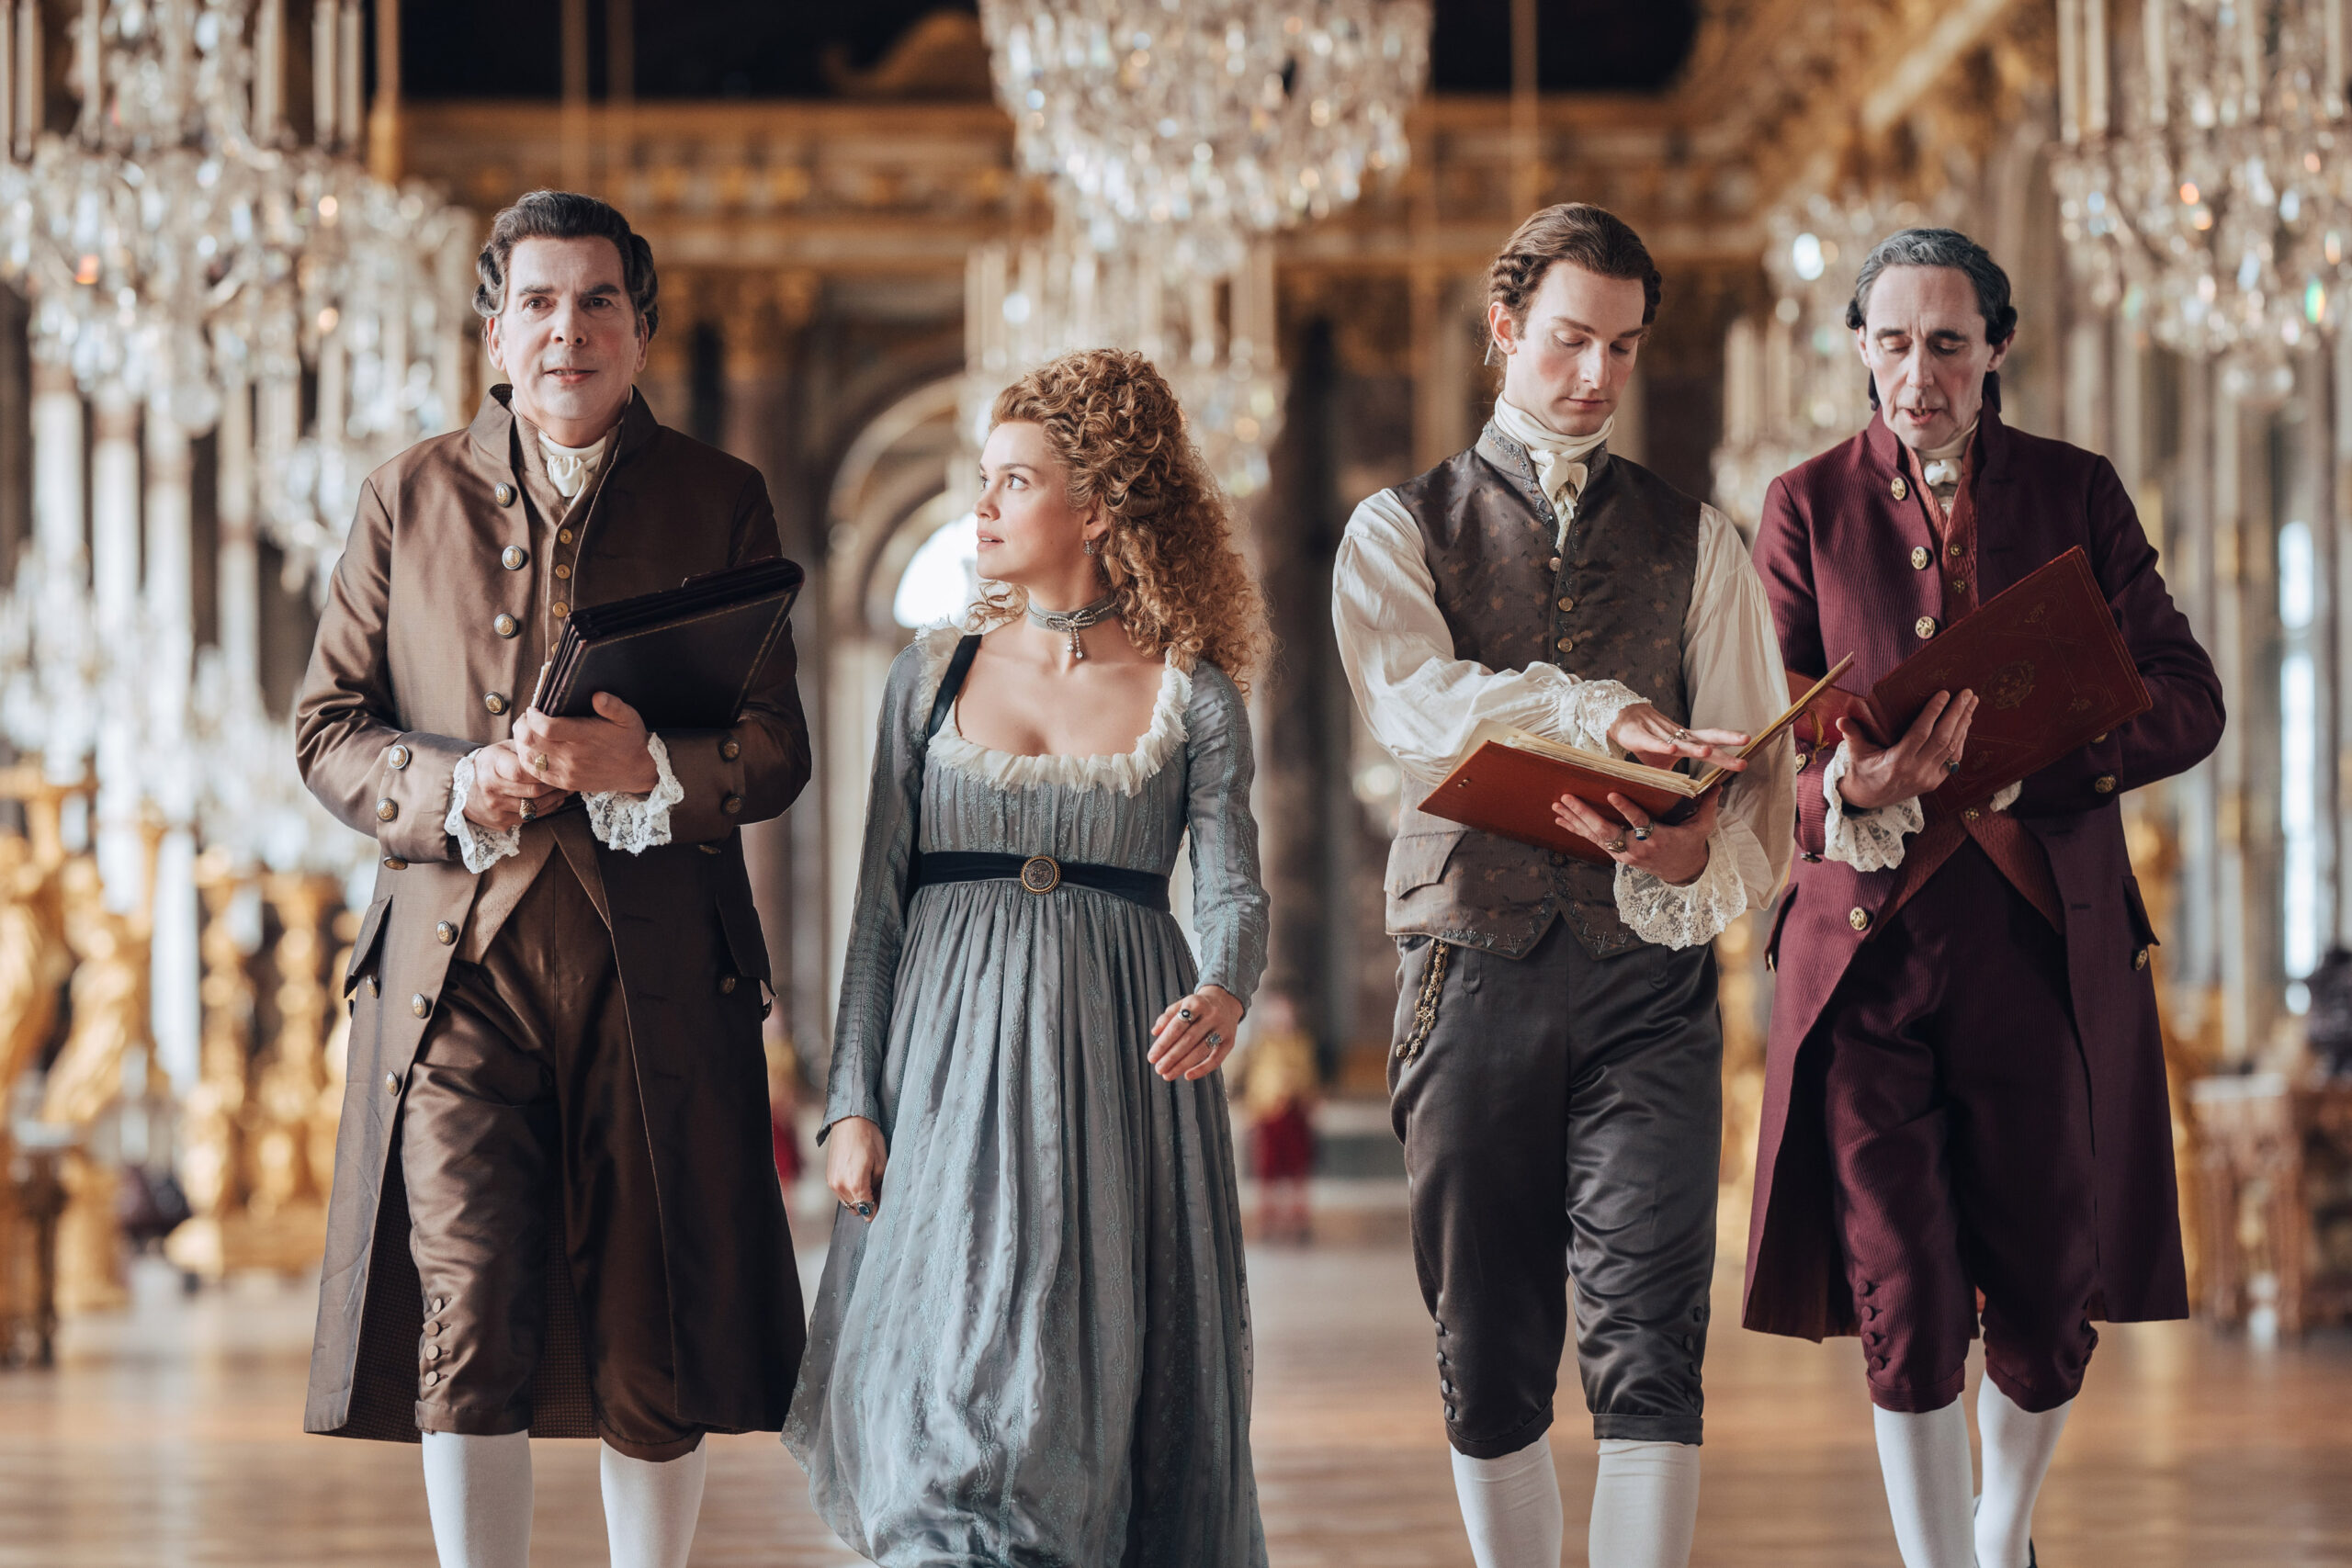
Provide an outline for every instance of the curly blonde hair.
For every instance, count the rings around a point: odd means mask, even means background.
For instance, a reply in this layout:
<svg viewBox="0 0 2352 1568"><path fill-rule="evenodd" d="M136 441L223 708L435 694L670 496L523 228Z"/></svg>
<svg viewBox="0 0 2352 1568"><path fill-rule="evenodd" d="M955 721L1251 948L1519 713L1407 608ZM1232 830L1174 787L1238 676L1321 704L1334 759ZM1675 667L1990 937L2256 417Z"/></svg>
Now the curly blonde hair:
<svg viewBox="0 0 2352 1568"><path fill-rule="evenodd" d="M1143 355L1114 349L1073 351L1039 367L997 395L990 423L1035 422L1069 475L1069 501L1076 508L1101 500L1111 526L1100 544L1101 566L1131 639L1148 653L1173 656L1187 670L1204 659L1223 670L1245 694L1267 658L1270 639L1261 595L1233 540L1230 507L1185 432L1182 410L1165 379ZM1026 593L1004 583L989 587L973 611L972 628L982 631L1024 613Z"/></svg>

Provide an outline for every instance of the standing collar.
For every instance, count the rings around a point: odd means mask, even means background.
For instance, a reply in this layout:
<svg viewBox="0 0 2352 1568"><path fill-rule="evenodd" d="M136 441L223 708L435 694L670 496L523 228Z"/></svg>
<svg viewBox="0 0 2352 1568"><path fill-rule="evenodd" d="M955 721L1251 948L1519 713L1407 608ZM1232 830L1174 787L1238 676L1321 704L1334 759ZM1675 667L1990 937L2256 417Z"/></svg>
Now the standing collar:
<svg viewBox="0 0 2352 1568"><path fill-rule="evenodd" d="M522 422L511 406L512 385L502 383L490 387L469 429L469 440L493 462L511 468L521 460L515 437ZM616 467L647 444L660 428L640 389L634 389L618 423L606 437L612 444L599 468Z"/></svg>
<svg viewBox="0 0 2352 1568"><path fill-rule="evenodd" d="M2014 441L1989 398L1981 411L1973 449L1973 473L1978 479L1999 481L2005 479ZM1886 423L1883 412L1874 411L1863 434L1865 446L1877 470L1888 477L1905 471L1904 445Z"/></svg>

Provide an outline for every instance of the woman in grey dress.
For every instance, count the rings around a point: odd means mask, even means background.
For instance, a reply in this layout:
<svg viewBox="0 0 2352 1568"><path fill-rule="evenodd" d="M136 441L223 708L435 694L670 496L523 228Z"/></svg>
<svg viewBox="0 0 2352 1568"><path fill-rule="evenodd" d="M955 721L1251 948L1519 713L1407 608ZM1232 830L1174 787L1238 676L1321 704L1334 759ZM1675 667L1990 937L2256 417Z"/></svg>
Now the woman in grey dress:
<svg viewBox="0 0 2352 1568"><path fill-rule="evenodd" d="M1259 1568L1266 1560L1248 1438L1251 1367L1241 1239L1221 1066L1264 962L1266 917L1250 811L1251 746L1239 688L1265 644L1260 603L1168 386L1140 355L1090 350L1045 366L1000 395L981 466L980 571L992 586L970 617L978 637L936 628L899 656L888 684L826 1108L829 1183L842 1201L785 1440L808 1471L816 1506L847 1543L877 1563L931 1568ZM1168 874L1188 831L1199 965L1168 908Z"/></svg>

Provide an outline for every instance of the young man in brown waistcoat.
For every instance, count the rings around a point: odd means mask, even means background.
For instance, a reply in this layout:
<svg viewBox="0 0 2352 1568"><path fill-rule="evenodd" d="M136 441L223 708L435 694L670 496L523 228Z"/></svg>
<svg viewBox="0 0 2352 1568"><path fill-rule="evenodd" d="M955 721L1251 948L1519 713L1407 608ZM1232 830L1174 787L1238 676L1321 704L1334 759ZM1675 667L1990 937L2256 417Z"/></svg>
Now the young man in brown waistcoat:
<svg viewBox="0 0 2352 1568"><path fill-rule="evenodd" d="M1387 924L1403 955L1390 1080L1394 1122L1406 1148L1416 1265L1431 1317L1457 1490L1478 1568L1558 1568L1564 1516L1547 1437L1574 1278L1579 1371L1601 1452L1589 1531L1590 1561L1615 1568L1682 1568L1690 1551L1697 1501L1703 1353L1715 1241L1721 1043L1711 942L1732 919L1769 899L1787 868L1794 763L1783 740L1682 827L1657 825L1623 799L1624 828L1568 799L1554 807L1560 823L1602 845L1615 864L1595 865L1404 807L1386 873ZM1493 263L1487 327L1504 367L1500 399L1476 446L1358 506L1335 562L1335 620L1341 655L1367 725L1408 777L1408 801L1423 799L1464 751L1476 725L1490 719L1595 750L1721 761L1784 705L1786 690L1768 606L1737 534L1724 518L1608 448L1614 412L1659 303L1660 276L1634 231L1600 208L1566 203L1533 214Z"/></svg>

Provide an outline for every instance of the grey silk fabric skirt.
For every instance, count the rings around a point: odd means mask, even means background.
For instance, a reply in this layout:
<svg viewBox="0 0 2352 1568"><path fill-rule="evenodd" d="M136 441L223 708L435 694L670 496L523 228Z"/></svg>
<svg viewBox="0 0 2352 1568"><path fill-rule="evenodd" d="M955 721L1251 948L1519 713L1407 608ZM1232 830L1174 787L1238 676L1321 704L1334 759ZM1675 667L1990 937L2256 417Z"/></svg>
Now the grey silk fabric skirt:
<svg viewBox="0 0 2352 1568"><path fill-rule="evenodd" d="M889 1043L890 1156L875 1221L839 1211L786 1441L807 1469L820 1511L852 1548L892 1568L1022 1564L1022 1568L1252 1568L1266 1562L1247 1435L1250 1363L1240 1233L1222 1076L1170 1085L1145 1060L1153 1020L1193 985L1193 964L1174 919L1099 891L1068 887L1043 898L998 881L924 887L913 901Z"/></svg>

